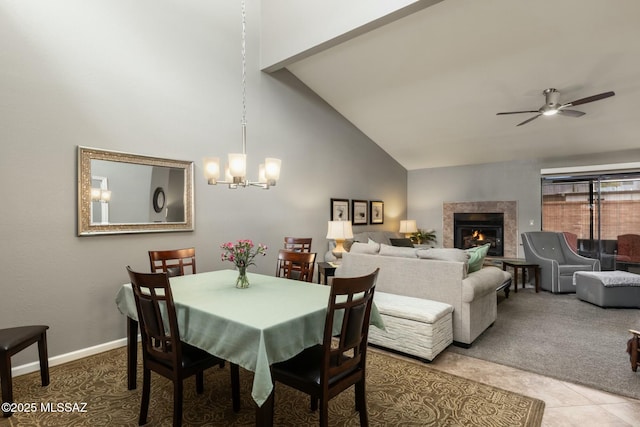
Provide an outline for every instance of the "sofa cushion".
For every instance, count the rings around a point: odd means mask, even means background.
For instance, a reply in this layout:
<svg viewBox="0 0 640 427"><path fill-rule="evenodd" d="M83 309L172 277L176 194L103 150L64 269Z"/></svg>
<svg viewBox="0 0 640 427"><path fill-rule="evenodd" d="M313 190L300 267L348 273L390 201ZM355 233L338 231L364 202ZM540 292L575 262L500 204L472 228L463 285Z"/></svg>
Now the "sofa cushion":
<svg viewBox="0 0 640 427"><path fill-rule="evenodd" d="M350 253L356 253L373 255L377 255L380 249L380 245L374 242L368 243L354 242L351 247Z"/></svg>
<svg viewBox="0 0 640 427"><path fill-rule="evenodd" d="M421 298L417 298L381 292L376 292L374 296L374 301L380 313L395 317L404 318L424 323L433 323L443 317L447 314L453 312L453 307L449 304L443 303Z"/></svg>
<svg viewBox="0 0 640 427"><path fill-rule="evenodd" d="M358 242L365 243L372 240L378 243L382 243L390 245L391 243L389 239L392 238L401 238L405 236L397 232L387 231L363 231L365 232L355 233L353 239L353 240Z"/></svg>
<svg viewBox="0 0 640 427"><path fill-rule="evenodd" d="M484 260L490 248L491 244L487 242L487 244L480 246L467 249L466 252L469 256L468 265L468 274L479 270L483 267Z"/></svg>
<svg viewBox="0 0 640 427"><path fill-rule="evenodd" d="M417 254L418 258L425 259L429 259L445 261L450 261L468 263L469 256L464 250L453 248L431 248L429 249L421 249L417 250Z"/></svg>
<svg viewBox="0 0 640 427"><path fill-rule="evenodd" d="M417 258L416 251L418 251L414 248L389 246L385 244L381 244L380 247L379 255L384 256L390 256L410 258Z"/></svg>

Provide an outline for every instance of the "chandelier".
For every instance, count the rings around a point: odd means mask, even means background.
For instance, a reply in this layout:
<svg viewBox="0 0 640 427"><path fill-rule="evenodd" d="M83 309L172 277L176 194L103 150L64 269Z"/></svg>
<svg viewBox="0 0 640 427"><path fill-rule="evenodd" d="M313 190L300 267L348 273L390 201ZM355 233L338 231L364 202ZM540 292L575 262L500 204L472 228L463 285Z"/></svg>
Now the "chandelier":
<svg viewBox="0 0 640 427"><path fill-rule="evenodd" d="M249 181L246 176L246 161L247 157L246 150L246 12L245 1L241 1L242 15L242 40L241 45L242 67L242 117L241 121L242 133L242 153L232 153L228 154L228 161L225 170L225 176L224 180L219 180L221 172L219 157L208 157L204 159L204 174L209 185L223 184L227 184L230 189L253 186L268 189L276 184L280 174L281 160L274 158L265 158L265 162L259 165L258 181Z"/></svg>

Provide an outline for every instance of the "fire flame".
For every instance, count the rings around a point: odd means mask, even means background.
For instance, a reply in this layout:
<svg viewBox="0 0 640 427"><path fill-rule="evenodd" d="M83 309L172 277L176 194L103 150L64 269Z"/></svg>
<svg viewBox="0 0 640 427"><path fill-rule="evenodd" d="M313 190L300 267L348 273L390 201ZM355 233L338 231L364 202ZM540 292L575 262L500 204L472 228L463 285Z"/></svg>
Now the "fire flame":
<svg viewBox="0 0 640 427"><path fill-rule="evenodd" d="M486 240L485 239L485 238L484 234L483 234L477 230L474 230L472 235L473 239L480 241Z"/></svg>

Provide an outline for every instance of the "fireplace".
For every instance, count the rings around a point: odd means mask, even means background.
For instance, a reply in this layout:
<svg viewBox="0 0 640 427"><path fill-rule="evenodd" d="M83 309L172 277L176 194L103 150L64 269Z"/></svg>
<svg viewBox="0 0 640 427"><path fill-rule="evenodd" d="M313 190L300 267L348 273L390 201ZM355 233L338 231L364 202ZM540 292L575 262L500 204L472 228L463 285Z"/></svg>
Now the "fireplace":
<svg viewBox="0 0 640 427"><path fill-rule="evenodd" d="M504 213L490 213L477 212L473 213L454 213L454 248L467 249L472 247L481 246L487 243L492 243L488 252L488 256L504 256L503 238L504 218Z"/></svg>
<svg viewBox="0 0 640 427"><path fill-rule="evenodd" d="M518 247L518 207L516 201L466 201L462 202L443 202L443 218L442 243L444 248L454 248L454 213L503 213L503 257L512 258L518 258L519 254Z"/></svg>

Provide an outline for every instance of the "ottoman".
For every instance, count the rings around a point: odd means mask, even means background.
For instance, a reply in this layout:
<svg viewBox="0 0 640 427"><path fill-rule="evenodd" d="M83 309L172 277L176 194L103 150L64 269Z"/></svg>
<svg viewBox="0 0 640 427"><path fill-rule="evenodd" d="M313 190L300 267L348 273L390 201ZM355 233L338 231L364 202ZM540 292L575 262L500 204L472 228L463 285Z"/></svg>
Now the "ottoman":
<svg viewBox="0 0 640 427"><path fill-rule="evenodd" d="M431 361L449 345L453 342L452 306L448 304L424 299L392 294L381 292L374 292L374 302L384 322L386 332L376 327L369 327L369 343L385 348L414 356L426 361Z"/></svg>
<svg viewBox="0 0 640 427"><path fill-rule="evenodd" d="M576 294L579 299L601 307L634 308L640 308L640 275L631 273L624 271L602 271L600 272L578 272L574 273L574 283L576 287Z"/></svg>

